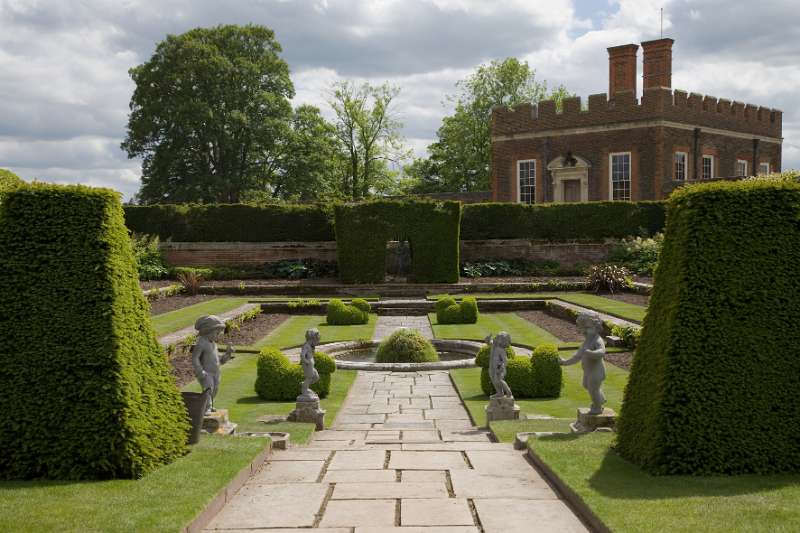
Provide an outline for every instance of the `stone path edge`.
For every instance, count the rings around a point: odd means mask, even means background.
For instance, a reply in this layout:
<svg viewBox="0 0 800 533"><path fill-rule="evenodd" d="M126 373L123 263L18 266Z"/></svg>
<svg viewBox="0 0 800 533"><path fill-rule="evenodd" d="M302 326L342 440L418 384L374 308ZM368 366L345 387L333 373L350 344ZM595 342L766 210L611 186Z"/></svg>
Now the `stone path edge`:
<svg viewBox="0 0 800 533"><path fill-rule="evenodd" d="M589 530L598 533L611 533L611 531L578 494L574 491L534 452L532 448L528 445L526 454L532 463L534 467L556 493L570 508Z"/></svg>
<svg viewBox="0 0 800 533"><path fill-rule="evenodd" d="M214 498L194 517L190 523L181 529L181 533L201 533L220 511L233 497L239 490L261 467L269 458L272 453L272 442L270 439L264 449L228 483L225 487L221 488ZM237 438L246 438L244 437L234 437Z"/></svg>

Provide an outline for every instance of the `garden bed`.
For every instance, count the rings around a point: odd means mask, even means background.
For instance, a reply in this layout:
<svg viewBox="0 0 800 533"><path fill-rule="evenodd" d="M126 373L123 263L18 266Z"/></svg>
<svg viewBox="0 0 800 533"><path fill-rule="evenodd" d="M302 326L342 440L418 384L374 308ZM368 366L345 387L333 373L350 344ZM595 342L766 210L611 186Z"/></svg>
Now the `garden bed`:
<svg viewBox="0 0 800 533"><path fill-rule="evenodd" d="M172 296L159 298L150 301L150 308L151 316L162 314L180 309L215 298L215 296L198 294L199 295L191 295L180 294Z"/></svg>
<svg viewBox="0 0 800 533"><path fill-rule="evenodd" d="M596 295L606 298L643 307L647 307L649 304L650 296L648 295L629 292L621 292L611 293L603 292Z"/></svg>
<svg viewBox="0 0 800 533"><path fill-rule="evenodd" d="M553 316L541 310L533 310L529 311L518 311L516 314L550 333L562 341L567 342L583 342L584 336L580 332L574 322Z"/></svg>

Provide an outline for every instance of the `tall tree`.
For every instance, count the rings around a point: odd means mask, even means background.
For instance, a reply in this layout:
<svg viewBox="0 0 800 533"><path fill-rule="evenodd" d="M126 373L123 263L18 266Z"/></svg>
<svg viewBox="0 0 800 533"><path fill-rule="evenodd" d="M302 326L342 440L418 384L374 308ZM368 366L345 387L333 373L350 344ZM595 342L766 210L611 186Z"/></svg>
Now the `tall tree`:
<svg viewBox="0 0 800 533"><path fill-rule="evenodd" d="M199 28L177 36L169 36L157 46L155 53L147 62L132 69L130 74L136 86L131 100L127 136L122 145L130 157L143 157L142 184L138 199L145 203L174 202L239 202L243 191L267 187L278 170L280 144L290 131L291 105L289 100L294 94L288 66L277 54L282 50L271 29L255 25L225 25L212 28Z"/></svg>
<svg viewBox="0 0 800 533"><path fill-rule="evenodd" d="M399 92L399 88L387 85L373 86L367 83L358 86L348 80L334 85L331 93L330 104L336 115L336 132L346 154L348 170L343 180L342 189L352 199L362 198L377 190L389 188L387 183L388 173L388 162L397 162L405 156L400 133L402 126L394 111L393 103Z"/></svg>
<svg viewBox="0 0 800 533"><path fill-rule="evenodd" d="M508 58L502 61L496 60L478 67L473 74L457 83L457 93L447 96L447 101L454 105L454 113L444 118L441 126L437 132L438 140L428 147L429 159L417 161L403 169L416 183L414 190L420 192L447 191L471 191L488 190L490 186L490 170L491 142L490 121L492 108L498 106L512 106L522 103L537 102L544 99L554 99L559 107L563 98L570 95L562 85L548 92L547 82L537 82L534 70L526 63L514 58Z"/></svg>

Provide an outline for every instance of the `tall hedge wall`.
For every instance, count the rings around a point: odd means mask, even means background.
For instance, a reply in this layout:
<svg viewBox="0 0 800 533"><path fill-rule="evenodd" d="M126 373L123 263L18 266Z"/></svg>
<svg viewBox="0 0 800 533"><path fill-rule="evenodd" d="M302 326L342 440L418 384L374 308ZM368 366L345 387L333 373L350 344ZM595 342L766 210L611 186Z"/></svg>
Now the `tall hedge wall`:
<svg viewBox="0 0 800 533"><path fill-rule="evenodd" d="M510 203L489 203L465 205L463 209L461 232L461 238L465 240L504 239L518 238L525 239L560 241L578 239L620 238L641 233L654 234L664 229L664 202L644 202L601 202L529 205Z"/></svg>
<svg viewBox="0 0 800 533"><path fill-rule="evenodd" d="M106 189L36 184L20 187L7 195L0 211L0 330L3 336L0 363L0 478L49 478L60 479L138 477L184 453L188 426L184 405L150 323L149 308L140 289L131 246L118 193Z"/></svg>
<svg viewBox="0 0 800 533"><path fill-rule="evenodd" d="M411 269L409 280L417 283L457 282L459 278L459 238L461 207L460 202L438 202L415 200L399 201L377 201L359 204L335 206L335 222L339 270L341 280L346 283L366 282L371 283L383 281L386 270L386 241L391 240L409 240L411 252Z"/></svg>
<svg viewBox="0 0 800 533"><path fill-rule="evenodd" d="M313 205L280 205L254 206L238 204L220 204L198 205L178 205L125 206L126 224L130 230L138 233L158 235L162 240L170 239L177 242L242 242L335 241L331 209Z"/></svg>
<svg viewBox="0 0 800 533"><path fill-rule="evenodd" d="M618 450L623 456L656 474L727 474L800 471L800 378L797 331L800 324L800 283L797 276L800 263L800 184L753 181L714 183L680 189L669 198L664 248L655 275L654 291L634 358L618 426Z"/></svg>

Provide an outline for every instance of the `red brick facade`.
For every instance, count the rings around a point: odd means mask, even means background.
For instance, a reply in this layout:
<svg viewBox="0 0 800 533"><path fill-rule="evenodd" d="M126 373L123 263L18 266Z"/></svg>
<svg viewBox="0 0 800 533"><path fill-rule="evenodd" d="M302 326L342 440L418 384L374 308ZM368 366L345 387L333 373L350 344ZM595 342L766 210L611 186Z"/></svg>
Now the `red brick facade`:
<svg viewBox="0 0 800 533"><path fill-rule="evenodd" d="M627 161L629 171L620 170L614 174L630 184L630 200L652 200L665 198L677 185L703 179L703 155L712 156L713 178L732 177L737 174L737 160L747 161L748 174L756 174L761 163L769 163L771 172L781 169L782 113L776 110L671 89L671 39L645 42L645 89L641 100L637 99L626 76L631 72L630 57L635 58L635 44L609 49L610 75L623 71L615 82L611 78L612 97L602 94L588 96L588 109L582 110L580 97L564 100L562 112L557 112L554 101L543 101L537 105L523 104L512 109L495 108L492 115L492 200L517 202L519 185L517 161L536 160L535 202L566 201L565 182L576 180L581 172L587 173L588 200L611 200L611 153L631 154L615 159L620 164ZM676 179L676 152L685 153L684 180ZM585 169L574 168L576 159L587 162L589 167Z"/></svg>

